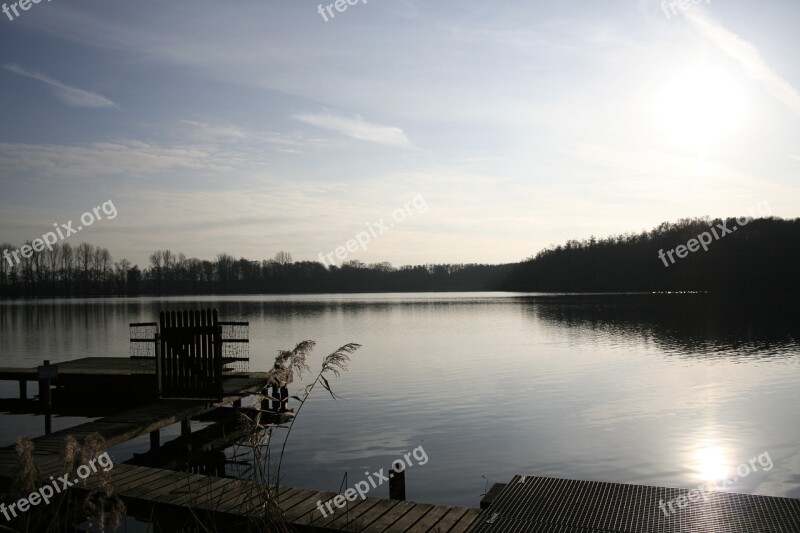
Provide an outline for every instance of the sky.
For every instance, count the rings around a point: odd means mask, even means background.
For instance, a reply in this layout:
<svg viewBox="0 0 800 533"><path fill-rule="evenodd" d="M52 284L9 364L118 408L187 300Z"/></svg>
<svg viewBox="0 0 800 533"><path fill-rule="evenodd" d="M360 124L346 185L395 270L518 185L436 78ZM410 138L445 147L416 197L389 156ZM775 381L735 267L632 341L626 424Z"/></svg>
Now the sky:
<svg viewBox="0 0 800 533"><path fill-rule="evenodd" d="M637 0L547 2L515 0L498 3L457 0L360 0L341 11L303 0L157 2L109 0L43 0L15 13L7 0L8 14L0 11L0 243L23 244L110 201L117 212L66 238L74 246L84 241L109 248L115 260L126 258L144 267L156 248L209 260L222 252L259 261L286 250L297 260L316 260L371 228L369 242L348 254L347 260L401 264L514 262L568 239L636 232L686 217L741 215L766 201L774 217L800 217L800 61L799 2L720 0L653 1Z"/></svg>

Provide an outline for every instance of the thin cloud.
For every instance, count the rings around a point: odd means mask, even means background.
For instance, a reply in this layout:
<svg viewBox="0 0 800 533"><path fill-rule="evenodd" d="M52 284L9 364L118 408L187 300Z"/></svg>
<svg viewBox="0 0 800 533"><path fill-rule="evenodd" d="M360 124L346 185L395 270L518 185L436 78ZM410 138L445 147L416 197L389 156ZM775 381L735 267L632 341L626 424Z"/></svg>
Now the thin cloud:
<svg viewBox="0 0 800 533"><path fill-rule="evenodd" d="M60 82L43 73L27 70L15 64L9 64L4 66L7 70L24 77L30 78L43 83L50 87L53 91L56 97L67 105L72 107L93 108L115 108L120 109L118 105L109 99L98 94L75 87L70 86Z"/></svg>
<svg viewBox="0 0 800 533"><path fill-rule="evenodd" d="M796 114L800 117L800 93L787 81L769 67L761 57L756 47L735 34L712 22L695 12L687 12L686 17L695 29L705 38L722 51L738 62L748 76L757 81L774 97L788 106Z"/></svg>
<svg viewBox="0 0 800 533"><path fill-rule="evenodd" d="M409 139L401 128L370 123L358 116L353 118L329 113L306 113L292 116L297 120L321 128L333 131L355 139L382 144L401 147L407 147L411 146Z"/></svg>

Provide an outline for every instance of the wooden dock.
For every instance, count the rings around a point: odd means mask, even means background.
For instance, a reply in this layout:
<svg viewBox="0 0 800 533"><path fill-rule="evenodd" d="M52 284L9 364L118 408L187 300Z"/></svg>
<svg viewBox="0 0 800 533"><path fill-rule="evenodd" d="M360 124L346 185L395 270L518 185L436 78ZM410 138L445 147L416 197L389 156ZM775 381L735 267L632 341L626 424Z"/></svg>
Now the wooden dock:
<svg viewBox="0 0 800 533"><path fill-rule="evenodd" d="M800 500L794 499L710 491L699 497L697 490L562 479L517 475L507 484L493 487L482 513L469 530L470 533L518 532L650 532L681 533L689 531L727 533L738 533L744 531L775 532L800 532ZM673 502L671 513L667 502Z"/></svg>
<svg viewBox="0 0 800 533"><path fill-rule="evenodd" d="M253 483L246 480L213 477L128 465L116 465L112 471L115 493L121 497L129 508L144 516L168 516L174 521L187 520L189 524L200 516L206 524L214 523L216 527L233 530L263 513L263 501ZM335 493L285 487L281 492L278 504L287 522L300 531L355 531L368 533L426 531L445 533L461 533L466 531L478 517L480 510L471 508L452 507L375 498L357 499L345 508L336 510L336 514L324 517L316 504L335 497ZM87 484L77 490L90 491L98 486L90 477Z"/></svg>
<svg viewBox="0 0 800 533"><path fill-rule="evenodd" d="M63 467L61 455L65 438L70 435L81 441L88 435L96 433L105 439L107 448L146 434L151 435L151 443L157 445L158 431L167 426L193 418L219 406L231 403L260 390L266 382L267 373L251 373L247 379L240 382L239 390L230 394L217 403L199 400L164 400L156 401L106 417L33 439L34 447L34 459L41 473L48 475L60 474ZM14 446L0 448L0 487L5 486L16 475L17 457Z"/></svg>
<svg viewBox="0 0 800 533"><path fill-rule="evenodd" d="M171 531L180 525L195 524L199 517L221 530L234 529L264 515L263 501L259 489L252 481L195 474L131 464L115 464L110 473L115 492L126 504L129 514L153 521L157 530ZM182 421L182 439L188 441L192 436L184 432L190 419L203 415L218 417L221 411L234 409L222 407L261 390L274 379L270 373L250 373L224 377L225 396L218 401L189 399L151 400L146 404L70 428L32 439L34 448L33 456L41 478L64 475L64 442L69 435L80 441L92 434L100 434L109 448L147 433L151 438L151 452L140 457L160 455L159 429ZM480 510L375 498L357 498L332 514L323 515L317 505L337 496L333 493L294 488L283 488L279 497L278 505L287 522L300 531L345 531L384 532L427 531L461 533L467 530L479 516ZM85 358L58 364L58 374L49 384L69 388L93 388L100 383L120 388L118 394L137 386L135 379L150 380L145 388L151 387L155 374L154 362L119 358ZM18 457L13 446L0 448L0 489L9 487L18 471ZM0 380L20 381L20 398L25 398L27 391L22 385L39 379L38 368L0 368ZM71 488L75 492L88 492L97 487L98 477L94 475ZM273 403L273 408L279 408L281 403ZM283 416L279 411L272 416Z"/></svg>
<svg viewBox="0 0 800 533"><path fill-rule="evenodd" d="M84 387L89 386L102 389L117 389L121 387L130 392L140 392L149 391L155 388L156 367L154 358L100 357L87 357L54 364L57 368L57 376L50 381L52 385L63 387ZM27 382L38 382L38 367L20 368L0 367L0 381L18 381L20 385L20 399L27 399ZM225 376L224 384L226 393L236 393L239 389L239 374L232 373ZM264 372L248 372L243 378L267 379L269 374Z"/></svg>

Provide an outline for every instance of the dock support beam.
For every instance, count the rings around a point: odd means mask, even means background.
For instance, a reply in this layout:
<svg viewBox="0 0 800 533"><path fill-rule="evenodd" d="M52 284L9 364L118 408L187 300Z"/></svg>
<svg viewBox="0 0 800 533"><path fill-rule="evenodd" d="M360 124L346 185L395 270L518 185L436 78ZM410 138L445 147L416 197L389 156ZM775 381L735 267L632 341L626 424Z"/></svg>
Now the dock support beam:
<svg viewBox="0 0 800 533"><path fill-rule="evenodd" d="M154 450L160 447L160 430L157 429L149 433L150 439L150 450Z"/></svg>
<svg viewBox="0 0 800 533"><path fill-rule="evenodd" d="M270 390L270 395L276 399L272 401L272 410L276 412L286 412L288 407L288 402L289 396L288 389L285 385L281 387L273 385Z"/></svg>
<svg viewBox="0 0 800 533"><path fill-rule="evenodd" d="M181 436L184 437L189 436L191 433L191 429L190 420L187 418L181 420Z"/></svg>
<svg viewBox="0 0 800 533"><path fill-rule="evenodd" d="M390 500L397 500L404 501L406 498L405 470L398 472L390 468L389 479L389 496Z"/></svg>
<svg viewBox="0 0 800 533"><path fill-rule="evenodd" d="M19 396L20 400L27 400L27 381L25 380L20 380L19 383Z"/></svg>
<svg viewBox="0 0 800 533"><path fill-rule="evenodd" d="M44 379L39 379L38 383L39 385L39 396L45 418L45 435L49 435L52 431L51 422L52 407L51 398L51 381L49 377ZM50 364L49 360L45 360L43 367L49 367ZM39 370L40 377L43 377L42 371Z"/></svg>

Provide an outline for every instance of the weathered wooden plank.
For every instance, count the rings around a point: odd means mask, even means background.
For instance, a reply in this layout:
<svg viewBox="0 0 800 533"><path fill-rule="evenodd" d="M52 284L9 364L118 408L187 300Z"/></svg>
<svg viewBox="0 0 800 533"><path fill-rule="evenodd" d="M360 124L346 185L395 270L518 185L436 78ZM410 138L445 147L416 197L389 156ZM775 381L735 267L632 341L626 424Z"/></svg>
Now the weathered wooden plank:
<svg viewBox="0 0 800 533"><path fill-rule="evenodd" d="M172 490L175 484L175 472L165 471L158 472L152 476L139 479L137 484L133 486L129 486L125 491L125 496L131 498L137 498L147 500L153 500L153 494L163 494Z"/></svg>
<svg viewBox="0 0 800 533"><path fill-rule="evenodd" d="M346 502L345 507L341 509L337 508L331 503L330 507L333 512L329 511L325 504L327 500L320 500L323 511L316 510L306 514L301 518L302 522L298 522L306 525L310 524L318 528L330 528L330 524L338 518L350 516L348 517L359 516L355 513L361 513L356 509L360 506L370 506L372 502L367 502L368 499L357 498L354 502Z"/></svg>
<svg viewBox="0 0 800 533"><path fill-rule="evenodd" d="M462 533L466 532L477 519L480 514L480 510L478 509L469 508L459 521L455 524L451 528L448 533Z"/></svg>
<svg viewBox="0 0 800 533"><path fill-rule="evenodd" d="M276 501L279 505L281 504L292 496L305 489L294 488L292 487L281 487L276 497ZM273 491L275 490L273 487Z"/></svg>
<svg viewBox="0 0 800 533"><path fill-rule="evenodd" d="M187 480L185 483L180 481L174 484L173 492L177 488L184 493L183 495L170 501L171 505L192 507L191 508L199 507L201 499L207 499L210 494L212 489L211 485L215 479L206 477L207 478Z"/></svg>
<svg viewBox="0 0 800 533"><path fill-rule="evenodd" d="M121 492L126 490L135 484L139 478L146 476L151 469L143 467L136 467L136 469L130 472L123 474L124 477L118 477L115 475L112 479L117 492Z"/></svg>
<svg viewBox="0 0 800 533"><path fill-rule="evenodd" d="M436 524L435 529L443 533L447 532L468 512L467 508L459 507L451 507L448 511Z"/></svg>
<svg viewBox="0 0 800 533"><path fill-rule="evenodd" d="M299 491L289 497L285 499L281 499L279 503L279 507L285 512L295 505L306 499L312 495L316 493L316 491L305 489L300 489Z"/></svg>
<svg viewBox="0 0 800 533"><path fill-rule="evenodd" d="M160 499L158 503L173 505L178 505L177 501L183 502L187 501L193 496L192 492L192 488L208 477L197 474L192 474L182 473L180 480L177 480L173 489L168 495L161 499Z"/></svg>
<svg viewBox="0 0 800 533"><path fill-rule="evenodd" d="M369 529L370 525L388 512L400 502L396 500L389 500L379 499L377 504L362 514L359 515L358 522L359 527L363 529Z"/></svg>
<svg viewBox="0 0 800 533"><path fill-rule="evenodd" d="M416 504L414 507L393 524L389 526L384 530L385 532L400 533L404 532L408 530L428 513L434 509L434 505L428 504Z"/></svg>
<svg viewBox="0 0 800 533"><path fill-rule="evenodd" d="M336 496L336 494L331 492L316 492L303 501L294 506L293 506L284 513L287 521L293 522L299 519L304 515L312 511L317 512L317 501L324 501L332 497Z"/></svg>
<svg viewBox="0 0 800 533"><path fill-rule="evenodd" d="M434 506L425 516L413 525L413 531L418 532L416 531L422 532L432 530L438 523L450 510L450 508L442 506Z"/></svg>
<svg viewBox="0 0 800 533"><path fill-rule="evenodd" d="M220 499L226 494L231 481L230 479L222 478L212 479L214 480L211 483L204 487L201 493L197 495L194 504L197 508L206 509L212 509L218 506Z"/></svg>
<svg viewBox="0 0 800 533"><path fill-rule="evenodd" d="M251 482L242 480L232 480L231 484L225 489L227 494L220 500L216 507L219 511L235 509L250 501L253 496L252 492L254 489Z"/></svg>
<svg viewBox="0 0 800 533"><path fill-rule="evenodd" d="M250 483L244 483L236 487L230 489L237 492L237 497L221 503L214 509L218 511L232 514L247 515L253 507L258 506L262 503L262 497L259 489Z"/></svg>
<svg viewBox="0 0 800 533"><path fill-rule="evenodd" d="M381 532L399 520L412 509L419 504L407 501L399 501L396 505L385 514L372 523L370 525L369 531Z"/></svg>
<svg viewBox="0 0 800 533"><path fill-rule="evenodd" d="M352 508L349 513L337 512L337 517L326 526L333 529L360 530L360 519L366 513L380 502L380 500L376 498L367 498L362 504Z"/></svg>

